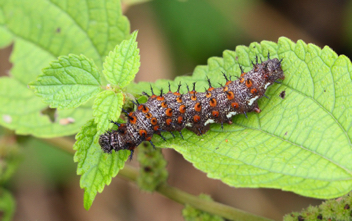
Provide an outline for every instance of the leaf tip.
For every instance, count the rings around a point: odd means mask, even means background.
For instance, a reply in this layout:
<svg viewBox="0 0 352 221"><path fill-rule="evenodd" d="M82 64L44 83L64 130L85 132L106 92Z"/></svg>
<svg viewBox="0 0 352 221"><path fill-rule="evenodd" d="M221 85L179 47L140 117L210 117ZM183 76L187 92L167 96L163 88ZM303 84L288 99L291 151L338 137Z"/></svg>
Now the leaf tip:
<svg viewBox="0 0 352 221"><path fill-rule="evenodd" d="M83 205L84 203L84 208L88 211L92 205L94 198L93 196L93 200L91 199L88 192L87 193L87 188L84 188L84 201ZM93 194L96 195L96 194L97 193Z"/></svg>
<svg viewBox="0 0 352 221"><path fill-rule="evenodd" d="M131 39L132 39L136 40L139 30L138 29L134 31L131 35Z"/></svg>

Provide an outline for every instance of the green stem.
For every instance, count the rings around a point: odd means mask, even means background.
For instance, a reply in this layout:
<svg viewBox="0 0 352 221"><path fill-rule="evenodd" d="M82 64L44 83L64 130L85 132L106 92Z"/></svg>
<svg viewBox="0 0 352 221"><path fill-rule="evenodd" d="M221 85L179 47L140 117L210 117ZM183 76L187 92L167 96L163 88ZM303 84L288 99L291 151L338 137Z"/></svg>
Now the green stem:
<svg viewBox="0 0 352 221"><path fill-rule="evenodd" d="M156 191L168 198L183 205L187 204L193 207L209 213L221 216L227 219L233 220L260 221L267 221L271 219L269 219L251 214L235 208L217 202L211 201L206 201L201 199L196 196L187 193L183 191L176 188L172 187L165 183L157 187ZM50 139L41 139L45 142L56 146L63 150L68 152L72 154L75 152L72 148L74 141L70 140L66 138L54 138ZM138 170L135 168L126 164L125 165L124 169L119 171L118 176L135 183L137 179L138 175Z"/></svg>
<svg viewBox="0 0 352 221"><path fill-rule="evenodd" d="M190 205L195 208L202 210L209 213L221 216L227 219L233 220L260 221L267 221L271 219L269 219L251 214L243 211L217 202L211 201L206 201L195 196L173 187L169 186L168 184L164 183L156 189L156 191L168 198L179 203L184 205L186 204ZM120 171L118 175L128 180L135 182L137 178L138 174L138 170L126 164L124 169Z"/></svg>

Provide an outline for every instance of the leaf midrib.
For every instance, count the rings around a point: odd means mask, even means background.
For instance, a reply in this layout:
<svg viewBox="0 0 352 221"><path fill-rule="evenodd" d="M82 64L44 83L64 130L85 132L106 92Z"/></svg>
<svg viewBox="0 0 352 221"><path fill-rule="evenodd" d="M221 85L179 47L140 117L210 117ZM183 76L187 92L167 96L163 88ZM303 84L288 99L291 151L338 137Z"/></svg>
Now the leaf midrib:
<svg viewBox="0 0 352 221"><path fill-rule="evenodd" d="M128 74L124 74L123 71L125 67L127 59L128 60L134 57L134 51L131 56L127 56L127 55L131 48L135 43L136 42L131 42L128 47L126 54L116 54L118 55L114 58L119 57L119 55L122 55L124 59L123 58L123 63L120 67L118 71L120 72L119 80L114 77L117 82L121 82L125 84L127 83L124 83L129 76ZM132 72L134 68L133 67L135 64L135 62L133 62L133 66L131 68L127 68L128 73ZM116 63L116 59L114 59L114 64ZM127 42L132 39L130 39L129 40L125 42ZM117 76L115 73L114 76ZM113 65L112 65L113 67L115 66ZM123 79L121 78L124 77ZM130 37L132 38L132 36ZM121 47L120 45L119 47Z"/></svg>
<svg viewBox="0 0 352 221"><path fill-rule="evenodd" d="M321 157L337 166L342 169L347 173L351 175L351 178L349 179L352 179L352 175L352 171L351 171L334 161L312 150L306 148L301 145L295 143L291 141L283 139L282 137L276 135L262 129L259 129L246 126L236 123L233 124L249 129L263 132L275 138L279 138L280 139L284 142L287 142L293 145L310 152L316 155ZM269 170L258 166L254 166L257 167L264 170ZM251 164L244 163L244 164L252 166ZM228 138L231 135L227 135ZM244 162L238 159L236 159L236 160L237 160ZM229 156L223 155L227 157ZM218 154L220 153L215 153ZM274 172L277 173L279 172ZM301 176L296 176L299 177Z"/></svg>
<svg viewBox="0 0 352 221"><path fill-rule="evenodd" d="M345 168L328 159L327 160L345 171L347 172L345 173L351 174L351 178L339 179L333 179L327 180L320 178L313 177L299 176L295 174L290 174L282 172L273 171L269 169L260 167L259 165L253 165L245 162L239 159L235 159L237 160L241 162L241 163L245 165L250 166L261 169L265 171L269 171L271 173L281 174L286 176L302 178L307 178L315 180L327 181L331 182L332 181L339 181L352 180L352 172L350 172ZM202 164L205 162L203 161L195 160L195 158L192 158L192 160L188 160L193 163L191 164L196 164L197 162ZM218 155L225 156L223 157L232 158L224 154L216 152L216 153L213 151L214 150L208 149L210 151ZM197 143L189 141L186 141L196 146L199 148L203 148L201 146L197 145ZM189 155L184 153L183 152L183 156L186 158L190 159ZM258 130L258 129L257 129L246 127L242 125L237 124L237 125L242 126L248 129ZM263 131L263 132L267 133L268 132L261 130L258 131ZM248 176L253 176L253 174L249 174ZM292 145L298 146L300 146L296 144L294 144ZM313 152L311 153L315 154L317 153ZM230 165L228 164L222 164L225 165ZM269 133L268 133L269 135L273 135ZM174 144L172 145L176 145L178 144ZM230 135L226 136L229 137ZM327 158L322 157L325 159ZM243 176L243 174L240 175ZM215 163L218 164L220 163Z"/></svg>

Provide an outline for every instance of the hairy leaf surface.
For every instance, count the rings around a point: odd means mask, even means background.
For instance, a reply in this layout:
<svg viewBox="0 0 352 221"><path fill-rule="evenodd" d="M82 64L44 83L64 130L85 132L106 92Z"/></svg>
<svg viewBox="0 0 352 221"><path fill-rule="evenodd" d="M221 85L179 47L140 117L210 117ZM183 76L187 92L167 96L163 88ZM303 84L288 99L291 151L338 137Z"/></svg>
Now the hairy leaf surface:
<svg viewBox="0 0 352 221"><path fill-rule="evenodd" d="M171 135L165 134L168 139L165 143L159 138L154 136L154 141L158 146L174 148L197 168L207 173L209 177L219 179L232 186L239 187L257 187L278 188L294 192L306 196L320 198L331 198L343 195L352 190L352 147L351 143L352 131L351 123L352 119L352 85L351 76L352 68L350 60L344 56L338 56L328 47L320 48L312 44L305 44L302 40L295 43L286 38L281 37L278 43L264 41L260 43L252 43L249 47L238 46L235 51L225 51L222 58L209 58L207 66L198 66L192 77L180 77L171 82L174 90L178 82L183 82L182 92L186 91L185 85L197 81L196 90L203 91L207 87L206 76L210 78L213 84L226 83L221 72L234 76L240 76L239 64L244 67L246 72L252 69L251 61L257 56L261 59L266 60L269 51L270 57L284 59L282 66L286 77L282 84L276 84L269 87L266 94L269 98L261 98L258 105L263 111L258 114L252 113L248 114L248 120L242 115L233 116L233 125L224 125L223 131L218 123L211 125L211 130L202 136L197 136L188 130L183 130L184 141L178 136L173 140ZM132 85L134 92L148 91L149 84L139 82L138 86ZM161 80L152 85L156 88L167 88L167 81ZM283 100L279 95L282 91L286 91L286 96Z"/></svg>
<svg viewBox="0 0 352 221"><path fill-rule="evenodd" d="M121 42L121 44L116 46L115 48L109 55L106 59L106 61L104 64L104 70L103 72L106 78L109 82L122 88L129 84L134 78L139 69L140 63L139 49L138 49L136 40L138 31L135 31L131 36L129 40L125 40Z"/></svg>
<svg viewBox="0 0 352 221"><path fill-rule="evenodd" d="M107 90L98 94L94 102L93 109L94 110L93 114L95 117L94 121L97 125L98 134L102 134L114 125L109 121L115 121L116 123L120 115L121 111L115 111L117 110L121 110L123 102L124 99L123 94L119 93L115 94L113 91Z"/></svg>
<svg viewBox="0 0 352 221"><path fill-rule="evenodd" d="M126 17L122 15L120 0L85 1L75 0L34 0L29 2L24 0L0 0L0 47L7 46L13 39L14 47L10 60L13 65L10 74L15 80L25 85L34 80L49 63L61 55L74 54L83 54L94 61L97 67L101 69L106 55L118 44L129 37L129 23ZM6 115L16 115L10 125L0 119L0 125L8 126L20 134L30 134L43 137L53 137L74 134L86 121L92 117L92 109L85 104L74 110L60 110L56 111L58 117L56 121L51 122L47 116L42 114L43 106L39 105L37 109L30 108L31 112L25 111L26 107L21 102L13 108L28 113L20 115L7 112ZM60 124L61 116L64 118L68 117L74 119L74 123L67 125ZM23 102L26 98L17 93L16 97ZM0 87L0 93L7 93ZM24 96L29 96L27 92L23 92ZM34 100L35 95L32 93Z"/></svg>
<svg viewBox="0 0 352 221"><path fill-rule="evenodd" d="M31 88L33 88L36 94L44 99L44 102L48 103L51 108L72 108L77 107L86 102L98 93L100 92L100 75L94 63L83 55L79 56L75 55L70 55L68 56L61 56L58 61L52 62L48 68L43 69L43 74L39 75L36 81L30 84Z"/></svg>
<svg viewBox="0 0 352 221"><path fill-rule="evenodd" d="M24 85L12 78L6 77L2 77L0 80L0 124L8 128L15 130L19 134L31 134L35 136L44 137L63 136L72 134L79 130L82 124L86 122L86 120L92 117L92 112L91 104L88 103L75 109L56 111L56 116L53 123L48 116L44 114L44 110L46 110L46 106L39 97L35 96L35 94ZM66 121L70 118L69 122Z"/></svg>
<svg viewBox="0 0 352 221"><path fill-rule="evenodd" d="M96 136L100 136L97 133L97 126L94 122L94 120L91 120L84 125L76 136L76 142L73 149L76 150L74 161L78 163L77 174L81 175L80 186L85 190L84 195L84 207L88 210L92 204L97 192L102 192L105 185L109 185L111 183L111 179L117 175L118 171L124 167L124 164L129 155L129 151L127 150L111 153L113 154L104 154L98 144L94 142Z"/></svg>

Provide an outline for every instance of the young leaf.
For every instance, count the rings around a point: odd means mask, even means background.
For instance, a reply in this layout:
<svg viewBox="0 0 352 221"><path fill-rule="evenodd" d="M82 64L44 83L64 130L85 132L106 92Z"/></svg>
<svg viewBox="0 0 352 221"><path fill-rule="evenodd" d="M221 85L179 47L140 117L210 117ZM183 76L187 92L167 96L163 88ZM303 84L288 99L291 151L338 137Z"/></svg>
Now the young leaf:
<svg viewBox="0 0 352 221"><path fill-rule="evenodd" d="M97 96L94 102L93 109L93 114L95 117L94 121L97 125L98 134L101 134L114 125L109 121L117 121L120 115L123 102L124 98L123 94L119 93L115 94L113 91L107 90L106 91L100 92Z"/></svg>
<svg viewBox="0 0 352 221"><path fill-rule="evenodd" d="M95 137L100 135L96 131L97 126L92 119L82 127L80 132L76 136L76 142L73 148L76 152L74 156L74 161L78 163L77 174L81 176L80 185L84 190L84 206L87 210L90 208L97 193L103 191L105 185L109 185L112 178L116 176L119 170L123 168L125 162L130 154L130 150L124 150L107 154L103 153L99 145L99 144L94 143Z"/></svg>
<svg viewBox="0 0 352 221"><path fill-rule="evenodd" d="M348 105L352 103L352 87L351 74L352 66L350 60L344 56L337 56L328 46L321 49L312 44L307 45L302 40L295 43L286 38L282 37L278 43L264 41L260 43L253 43L248 47L238 46L235 52L225 51L222 58L210 58L207 66L198 66L192 77L184 77L176 78L172 85L174 89L180 80L184 85L181 91L185 92L185 84L196 81L199 92L207 86L206 77L210 78L213 85L225 82L221 72L231 75L240 76L239 63L247 72L252 68L251 61L255 60L255 55L265 61L270 51L270 57L284 59L282 65L286 77L282 84L276 84L269 87L266 94L270 99L263 98L258 101L262 112L258 114L248 113L248 120L242 115L233 116L233 125L225 125L222 131L220 124L211 124L211 130L201 137L187 130L183 130L184 141L178 136L175 140L168 134L163 135L169 139L164 143L160 138L153 137L155 145L174 148L197 168L207 173L209 177L219 179L232 186L239 187L257 187L278 188L310 197L323 198L334 198L345 194L352 189L352 147L351 143L352 131L352 110ZM166 81L158 81L152 86L156 88L167 88ZM146 90L147 86L143 84L133 85L135 92ZM286 91L286 96L283 100L279 95L282 91Z"/></svg>
<svg viewBox="0 0 352 221"><path fill-rule="evenodd" d="M140 63L139 49L137 48L137 44L136 40L138 31L134 31L129 40L122 41L120 45L116 46L115 48L109 55L106 59L106 61L104 64L104 70L103 72L106 78L109 82L122 88L128 85L134 78L139 69Z"/></svg>
<svg viewBox="0 0 352 221"><path fill-rule="evenodd" d="M58 61L52 62L48 68L43 69L43 74L39 75L36 81L30 84L31 88L33 88L36 94L44 99L44 102L48 103L51 108L74 108L86 102L95 95L100 92L100 75L95 64L83 55L78 56L76 55L71 55L67 56L61 56Z"/></svg>
<svg viewBox="0 0 352 221"><path fill-rule="evenodd" d="M86 123L87 119L92 118L92 109L90 104L83 105L75 109L58 111L53 123L51 122L48 116L42 113L46 109L46 105L29 89L14 78L4 77L0 77L0 124L8 128L16 130L16 133L25 135L30 134L40 137L52 137L70 135L78 131L81 126ZM70 119L70 122L64 124L65 119Z"/></svg>

